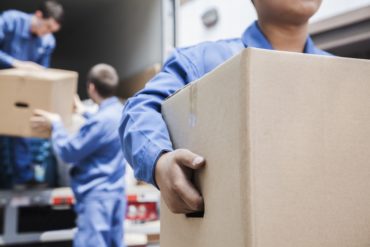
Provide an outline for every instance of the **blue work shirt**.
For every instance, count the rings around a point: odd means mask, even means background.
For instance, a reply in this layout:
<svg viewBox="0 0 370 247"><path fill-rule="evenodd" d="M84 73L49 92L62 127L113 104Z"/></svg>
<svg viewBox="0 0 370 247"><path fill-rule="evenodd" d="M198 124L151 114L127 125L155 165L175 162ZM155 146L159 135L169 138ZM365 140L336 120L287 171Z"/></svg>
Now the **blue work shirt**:
<svg viewBox="0 0 370 247"><path fill-rule="evenodd" d="M87 119L85 124L81 127L78 133L72 136L68 135L65 129L60 121L54 122L52 130L52 143L55 153L64 161L68 163L72 163L71 176L72 188L77 199L81 200L84 198L92 196L105 197L120 195L124 198L124 184L125 162L121 148L118 132L120 121L120 116L123 108L121 103L115 96L104 100L100 105L98 112Z"/></svg>
<svg viewBox="0 0 370 247"><path fill-rule="evenodd" d="M25 61L31 61L39 64L45 67L49 67L50 59L52 53L55 47L55 39L53 35L49 34L39 37L31 33L31 21L33 15L14 10L10 10L8 11L4 11L0 16L0 69L11 68L13 63L14 59Z"/></svg>
<svg viewBox="0 0 370 247"><path fill-rule="evenodd" d="M168 130L161 114L161 104L168 97L187 84L201 77L244 49L248 47L267 49L273 50L272 46L259 27L256 21L246 30L241 38L202 43L192 47L176 49L172 55L163 66L162 71L146 84L145 88L127 101L123 114L120 129L120 135L125 157L134 169L135 175L138 179L146 181L155 185L154 176L154 170L156 162L160 155L166 151L172 151L173 147L169 135ZM329 55L329 54L315 47L310 37L308 37L305 46L304 52L310 54Z"/></svg>

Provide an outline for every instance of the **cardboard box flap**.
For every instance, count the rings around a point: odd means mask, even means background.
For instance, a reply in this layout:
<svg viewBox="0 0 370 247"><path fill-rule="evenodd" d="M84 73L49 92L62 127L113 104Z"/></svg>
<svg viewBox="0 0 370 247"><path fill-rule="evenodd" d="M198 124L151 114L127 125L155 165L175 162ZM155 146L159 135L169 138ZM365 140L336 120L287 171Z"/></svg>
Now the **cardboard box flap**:
<svg viewBox="0 0 370 247"><path fill-rule="evenodd" d="M70 78L77 78L78 74L76 73L78 72L55 69L30 70L14 69L8 69L4 70L0 70L0 76L7 76L25 78L31 78L37 80L62 80Z"/></svg>

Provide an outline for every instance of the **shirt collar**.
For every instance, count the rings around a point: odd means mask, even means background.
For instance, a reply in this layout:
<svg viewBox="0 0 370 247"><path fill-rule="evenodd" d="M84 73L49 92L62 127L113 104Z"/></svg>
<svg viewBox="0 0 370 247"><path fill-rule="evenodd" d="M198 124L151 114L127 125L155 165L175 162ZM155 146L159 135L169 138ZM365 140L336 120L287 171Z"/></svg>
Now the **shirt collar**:
<svg viewBox="0 0 370 247"><path fill-rule="evenodd" d="M244 32L242 37L242 41L245 47L251 47L264 49L273 50L273 48L271 44L263 33L259 26L257 21L255 21L252 25L248 27L246 31ZM304 50L304 53L313 54L317 53L316 52L316 48L311 38L308 35Z"/></svg>
<svg viewBox="0 0 370 247"><path fill-rule="evenodd" d="M115 103L119 102L118 98L116 97L110 97L106 99L105 99L100 103L99 110L102 110L110 106Z"/></svg>
<svg viewBox="0 0 370 247"><path fill-rule="evenodd" d="M21 36L24 38L30 38L31 36L31 25L33 14L28 14L25 20L25 22L22 28L21 32Z"/></svg>
<svg viewBox="0 0 370 247"><path fill-rule="evenodd" d="M310 36L307 37L309 38L307 38L304 50L304 53L311 54L316 54L318 49L316 47Z"/></svg>
<svg viewBox="0 0 370 247"><path fill-rule="evenodd" d="M273 50L273 47L260 29L256 20L252 25L247 28L242 37L242 41L245 47L251 47L265 49Z"/></svg>

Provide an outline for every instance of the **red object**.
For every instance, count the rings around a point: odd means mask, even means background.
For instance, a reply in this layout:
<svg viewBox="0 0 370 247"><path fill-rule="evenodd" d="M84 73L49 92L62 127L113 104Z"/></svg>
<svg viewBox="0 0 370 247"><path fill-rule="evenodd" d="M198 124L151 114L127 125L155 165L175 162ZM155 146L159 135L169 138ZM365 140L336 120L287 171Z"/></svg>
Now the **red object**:
<svg viewBox="0 0 370 247"><path fill-rule="evenodd" d="M52 200L52 204L55 205L73 205L74 203L74 198L72 196L68 196L66 197L54 197Z"/></svg>
<svg viewBox="0 0 370 247"><path fill-rule="evenodd" d="M126 218L128 220L144 222L145 221L151 221L158 220L159 216L158 217L157 207L157 203L155 202L137 202L130 201L128 198L128 205L127 209Z"/></svg>
<svg viewBox="0 0 370 247"><path fill-rule="evenodd" d="M133 202L137 202L138 200L137 195L132 194L127 196L127 201L128 203Z"/></svg>

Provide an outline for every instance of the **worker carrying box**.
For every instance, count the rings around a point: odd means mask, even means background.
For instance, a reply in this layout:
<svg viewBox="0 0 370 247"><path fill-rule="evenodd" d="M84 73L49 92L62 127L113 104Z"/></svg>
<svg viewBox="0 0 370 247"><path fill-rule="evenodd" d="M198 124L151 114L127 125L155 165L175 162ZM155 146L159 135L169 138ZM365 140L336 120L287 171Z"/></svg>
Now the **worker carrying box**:
<svg viewBox="0 0 370 247"><path fill-rule="evenodd" d="M64 17L64 9L62 5L54 0L47 0L41 2L33 13L27 13L16 10L9 10L3 11L0 15L0 70L5 69L13 68L29 70L41 70L50 66L50 59L56 45L56 41L53 34L60 30ZM13 179L15 183L29 186L38 182L38 179L33 170L33 165L44 163L52 154L49 141L37 138L28 138L4 136L0 136L0 164L4 171L0 171L0 175L4 175L3 181L9 178L9 171L13 170ZM13 130L11 134L30 136L26 129L19 132ZM23 123L12 121L13 128L21 128ZM16 102L18 107L27 108L27 102ZM2 127L9 129L8 123L2 123ZM8 93L2 87L1 93ZM15 169L3 168L11 166ZM3 184L0 181L0 188ZM3 78L1 82L5 82Z"/></svg>
<svg viewBox="0 0 370 247"><path fill-rule="evenodd" d="M256 48L331 56L315 46L308 33L309 18L319 9L321 1L283 0L276 1L252 0L257 12L258 20L248 27L240 38L203 43L190 47L176 49L166 62L160 73L148 82L145 88L128 100L124 110L120 133L126 158L133 167L137 177L159 187L163 200L168 208L163 209L161 223L161 246L318 246L369 246L369 201L361 197L361 190L369 192L368 165L369 134L368 123L369 67L363 63L317 56L285 53L286 62L274 53L245 52L244 48ZM164 121L162 113L166 106L164 100L185 86L186 94L180 92L171 99L183 97L184 108L167 108L167 116L181 116L180 127ZM194 86L190 84L207 75L212 76L213 86L206 82L211 95L205 94L204 83ZM194 172L203 168L204 182L215 187L205 186L193 181ZM172 215L204 210L204 219L186 219L185 215ZM233 57L225 66L234 67L236 74L216 72L218 67ZM239 83L247 77L251 80L257 79L264 83ZM320 86L320 74L332 80ZM340 92L336 88L333 79L341 80ZM321 120L325 129L316 128ZM338 119L328 119L325 112ZM326 102L323 96L331 96ZM268 81L260 80L264 75ZM198 131L201 125L204 132ZM264 110L258 115L259 108ZM294 195L302 200L295 200ZM278 200L279 195L285 200ZM280 86L286 90L280 91Z"/></svg>
<svg viewBox="0 0 370 247"><path fill-rule="evenodd" d="M45 172L54 170L56 162L51 150L51 144L49 140L50 132L37 132L31 129L30 122L30 118L33 114L34 109L41 108L59 113L67 127L72 125L72 121L74 98L77 88L77 73L70 71L51 69L34 70L14 69L8 69L6 70L0 70L0 114L2 118L0 126L0 178L1 176L0 188L39 186L41 184L52 186L55 182L55 178L45 177Z"/></svg>

